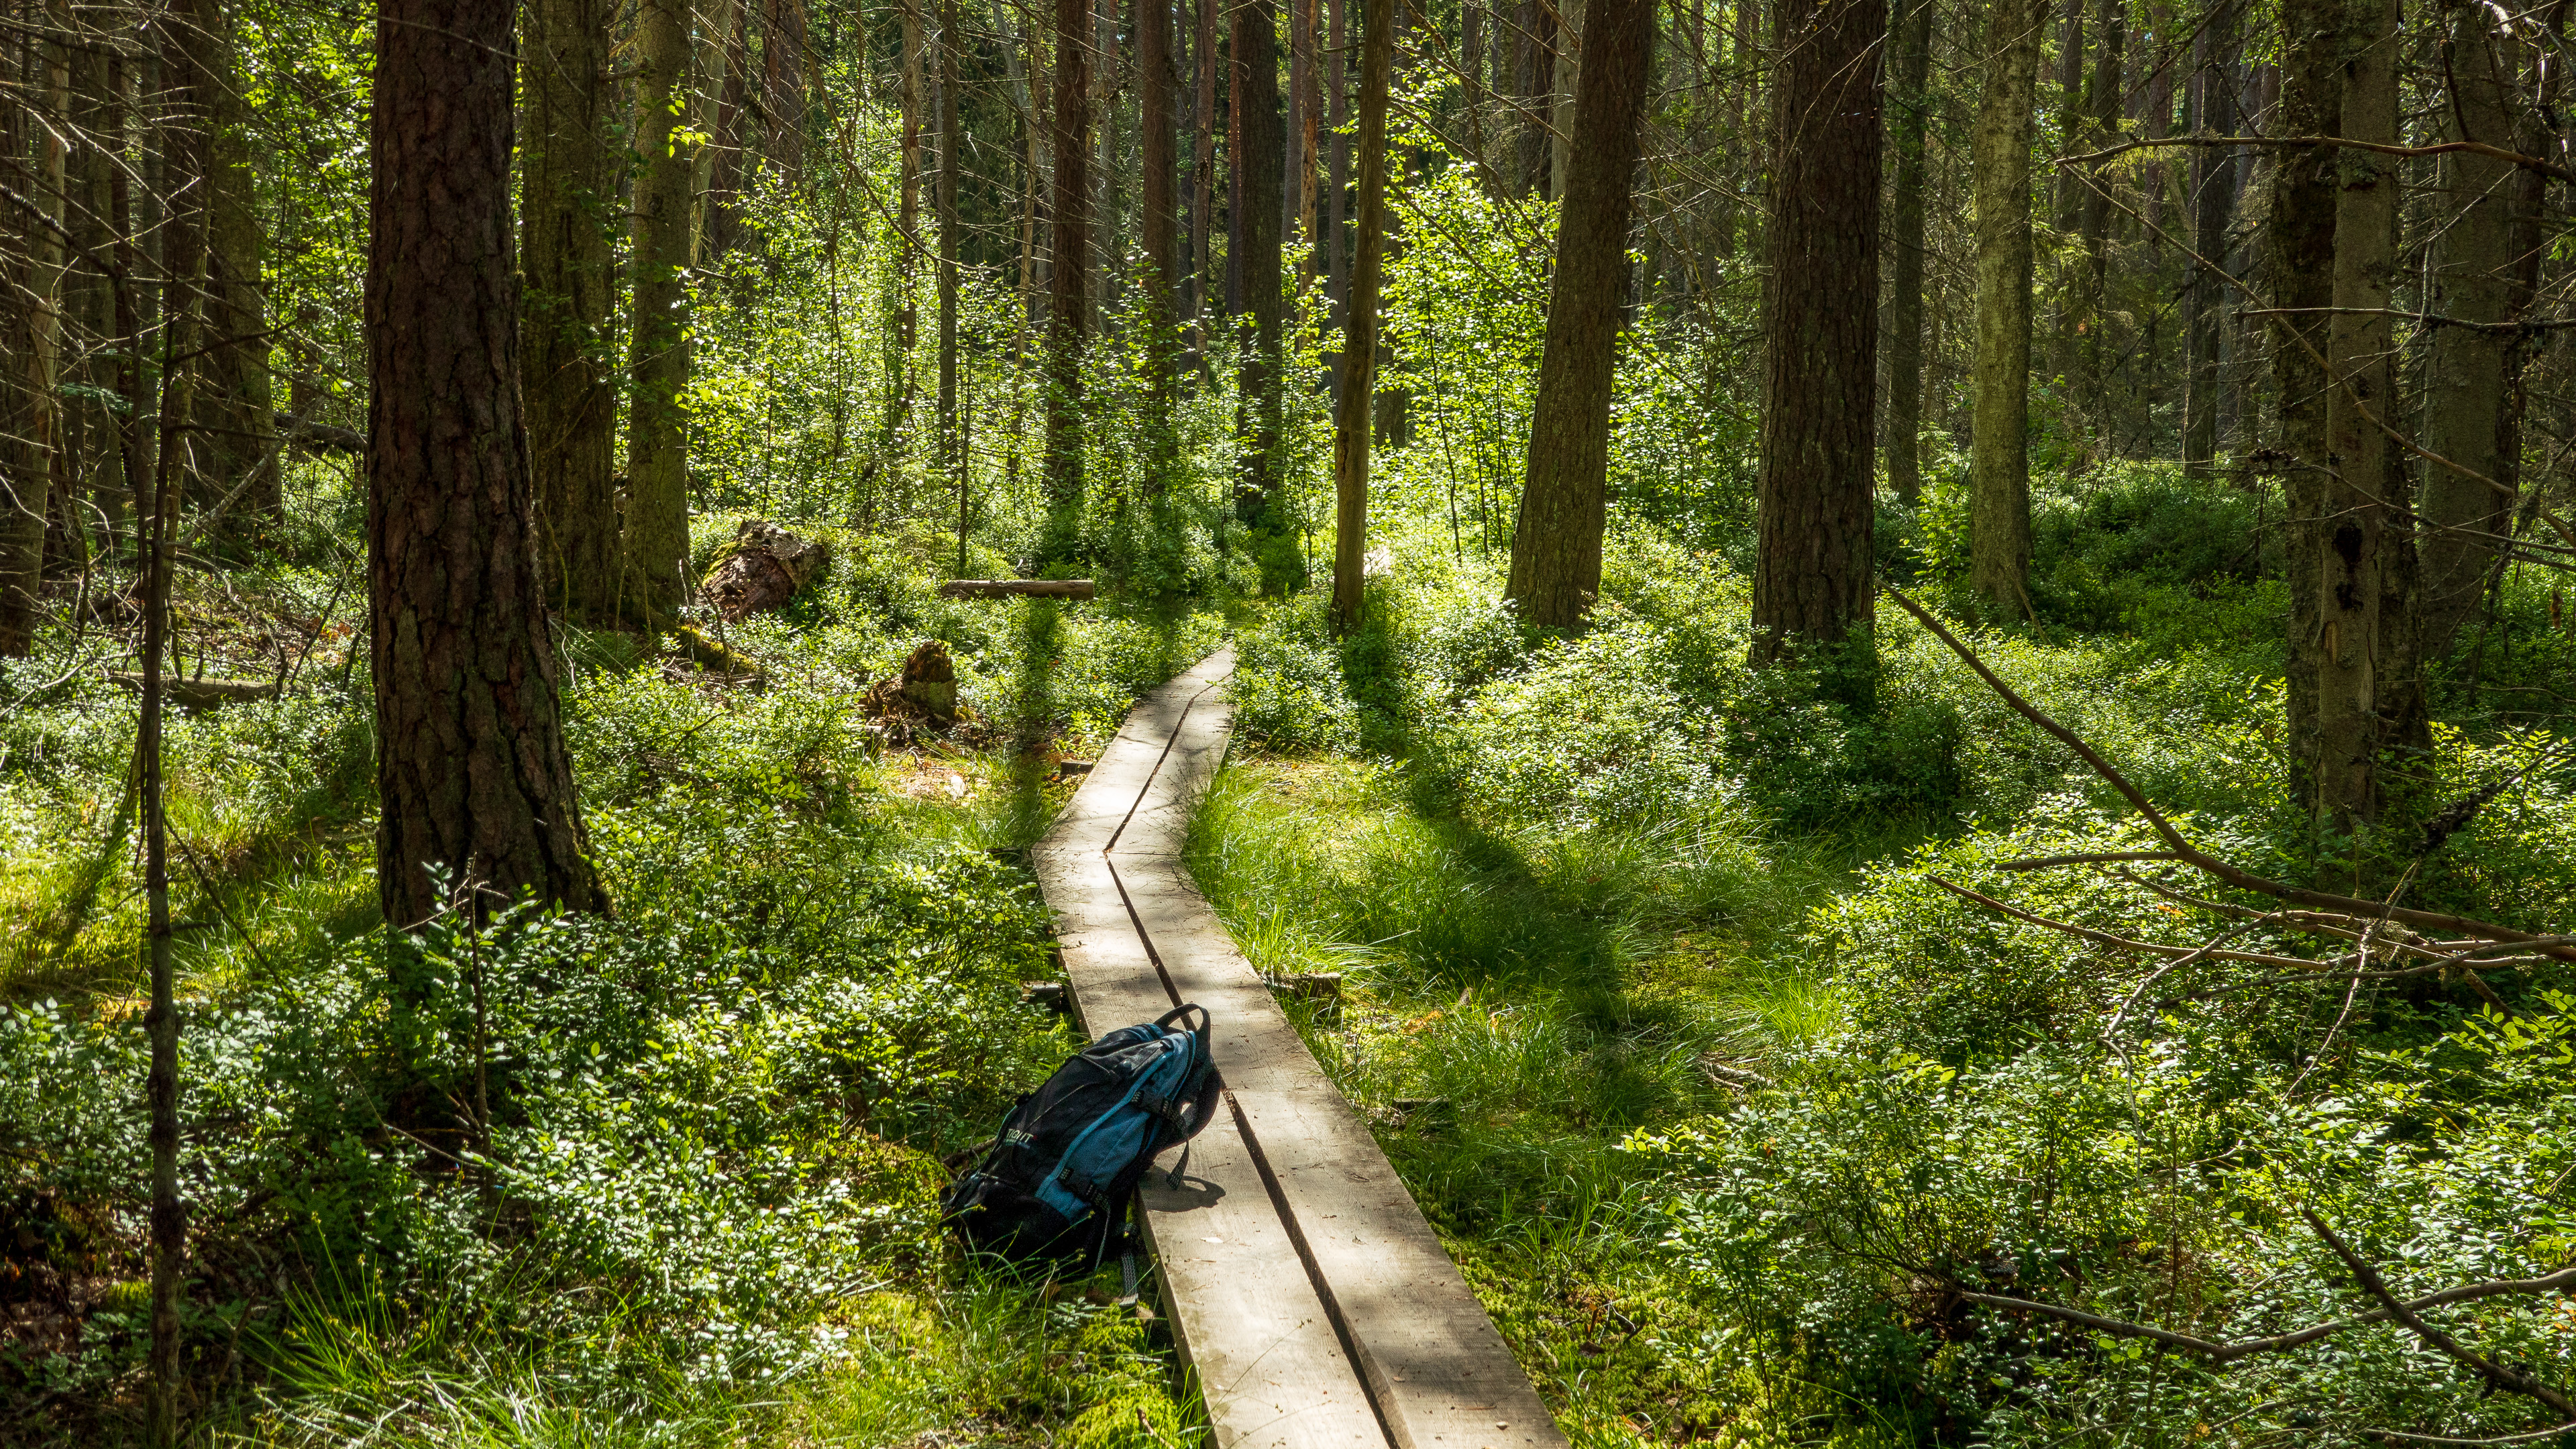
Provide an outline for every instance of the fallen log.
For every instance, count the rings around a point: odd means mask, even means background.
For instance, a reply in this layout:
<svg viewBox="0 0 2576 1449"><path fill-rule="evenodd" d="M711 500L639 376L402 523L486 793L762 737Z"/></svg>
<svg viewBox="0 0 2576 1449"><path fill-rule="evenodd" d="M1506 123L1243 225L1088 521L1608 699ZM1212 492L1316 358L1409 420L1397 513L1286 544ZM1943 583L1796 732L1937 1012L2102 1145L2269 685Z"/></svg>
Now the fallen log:
<svg viewBox="0 0 2576 1449"><path fill-rule="evenodd" d="M280 685L276 680L260 681L224 679L186 679L165 677L161 682L171 701L183 708L194 710L212 709L230 704L269 699L278 696ZM143 684L142 673L112 670L107 677L113 682L139 692Z"/></svg>
<svg viewBox="0 0 2576 1449"><path fill-rule="evenodd" d="M766 688L766 670L759 661L686 623L675 626L674 633L683 651L705 669L756 689Z"/></svg>
<svg viewBox="0 0 2576 1449"><path fill-rule="evenodd" d="M815 580L830 560L827 545L798 536L767 520L751 519L740 523L735 540L720 552L703 585L704 594L727 622L739 622L751 613L781 607Z"/></svg>
<svg viewBox="0 0 2576 1449"><path fill-rule="evenodd" d="M945 598L974 598L1022 596L1092 600L1095 596L1094 581L1089 579L1047 580L1006 579L1002 580L974 580L961 579L944 582L937 589L938 596Z"/></svg>

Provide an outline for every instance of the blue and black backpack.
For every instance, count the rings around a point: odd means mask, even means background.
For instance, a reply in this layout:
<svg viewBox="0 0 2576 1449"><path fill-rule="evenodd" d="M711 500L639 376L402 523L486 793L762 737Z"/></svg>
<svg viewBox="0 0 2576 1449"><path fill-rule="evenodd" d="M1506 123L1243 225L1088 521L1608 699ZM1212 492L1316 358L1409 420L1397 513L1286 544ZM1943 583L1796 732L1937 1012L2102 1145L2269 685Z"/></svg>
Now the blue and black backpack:
<svg viewBox="0 0 2576 1449"><path fill-rule="evenodd" d="M1220 1082L1209 1053L1208 1013L1196 1005L1182 1005L1153 1022L1111 1031L1057 1069L1036 1091L1019 1098L981 1159L941 1194L942 1220L971 1248L1015 1259L1089 1257L1095 1263L1126 1248L1122 1235L1128 1201L1157 1154L1198 1134L1216 1111Z"/></svg>

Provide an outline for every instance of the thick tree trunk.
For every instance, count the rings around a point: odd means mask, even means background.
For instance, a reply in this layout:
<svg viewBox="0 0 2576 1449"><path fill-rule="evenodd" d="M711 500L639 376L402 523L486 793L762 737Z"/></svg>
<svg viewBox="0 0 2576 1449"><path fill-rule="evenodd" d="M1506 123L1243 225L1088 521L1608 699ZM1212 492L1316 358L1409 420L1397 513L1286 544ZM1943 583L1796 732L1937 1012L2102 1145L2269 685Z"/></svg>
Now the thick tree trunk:
<svg viewBox="0 0 2576 1449"><path fill-rule="evenodd" d="M681 602L688 549L685 415L680 401L691 367L685 271L689 241L691 167L677 135L683 121L690 42L688 0L638 0L632 141L635 152L630 252L632 272L629 364L632 386L628 421L627 490L621 551L627 574L619 614L650 624L669 617ZM472 0L379 0L387 4L468 4Z"/></svg>
<svg viewBox="0 0 2576 1449"><path fill-rule="evenodd" d="M1349 68L1346 47L1345 0L1329 0L1329 47L1322 64L1326 114L1332 137L1329 149L1322 239L1328 294L1332 307L1329 325L1338 333L1346 324L1345 304L1348 296L1349 242L1346 233L1347 192L1350 183L1349 138L1342 133L1348 124ZM1338 360L1337 343L1327 362Z"/></svg>
<svg viewBox="0 0 2576 1449"><path fill-rule="evenodd" d="M2282 153L2273 175L2270 226L2270 351L2278 409L2286 511L2284 549L2292 613L2285 641L2287 726L2296 792L2307 803L2316 800L2317 650L2323 626L2319 580L2324 547L2327 455L2326 310L2333 305L2338 149L2323 146ZM2282 0L2283 52L2279 129L2286 135L2332 135L2342 121L2341 0Z"/></svg>
<svg viewBox="0 0 2576 1449"><path fill-rule="evenodd" d="M1283 244L1292 248L1312 239L1311 220L1312 164L1316 119L1309 99L1313 92L1316 0L1286 0L1289 60L1286 133L1288 150L1282 181ZM1302 284L1295 289L1302 294Z"/></svg>
<svg viewBox="0 0 2576 1449"><path fill-rule="evenodd" d="M2348 147L2340 152L2331 315L2327 325L2326 449L2334 471L2325 481L2317 591L2320 632L2315 657L2317 719L2313 763L2319 812L2338 829L2376 820L2384 803L2383 755L2403 740L2403 725L2381 713L2392 695L2415 687L2411 609L2412 545L2401 518L2404 481L2383 426L2394 423L2396 396L2391 307L2400 162ZM2340 136L2391 146L2398 140L2400 29L2397 0L2356 0L2348 10Z"/></svg>
<svg viewBox="0 0 2576 1449"><path fill-rule="evenodd" d="M0 259L0 282L9 294L0 304L10 358L4 364L5 405L0 405L0 528L0 656L25 657L32 652L42 582L48 517L58 489L70 482L59 382L66 252L61 242L68 163L61 123L70 113L69 55L62 44L38 40L12 40L28 59L27 88L43 107L44 124L26 125L23 99L3 102L13 114L7 133L9 171L25 164L32 175L6 178L28 189L35 216L16 208L0 222L0 237L20 256ZM68 29L67 7L58 3L47 20Z"/></svg>
<svg viewBox="0 0 2576 1449"><path fill-rule="evenodd" d="M2234 151L2201 146L2191 152L2191 214L2195 260L2186 297L2186 349L2183 460L2187 473L2205 477L2213 470L2218 451L2224 387L2221 352L2228 281L2211 269L2227 265L2228 233L2234 211L2237 165ZM2195 41L2189 130L2224 135L2236 134L2235 69L2242 40L2234 0L2220 0Z"/></svg>
<svg viewBox="0 0 2576 1449"><path fill-rule="evenodd" d="M1847 700L1869 699L1872 619L1873 435L1881 180L1881 80L1878 63L1887 30L1884 0L1779 0L1775 23L1781 67L1773 82L1770 133L1775 149L1763 305L1766 350L1760 435L1752 659L1757 666L1854 644L1836 685Z"/></svg>
<svg viewBox="0 0 2576 1449"><path fill-rule="evenodd" d="M1283 308L1279 209L1268 203L1280 191L1284 149L1277 82L1277 60L1273 0L1243 0L1234 9L1232 72L1235 113L1231 120L1231 148L1241 186L1234 218L1233 250L1239 254L1241 306L1236 326L1239 345L1237 436L1240 466L1235 495L1238 519L1250 528L1266 525L1281 477L1279 370L1281 358Z"/></svg>
<svg viewBox="0 0 2576 1449"><path fill-rule="evenodd" d="M2433 332L2424 384L2423 447L2493 483L2429 461L2422 468L2422 643L2427 659L2446 655L2459 626L2476 612L2510 517L2520 444L2517 409L2512 405L2509 360L2515 341L2501 330L2442 326ZM2440 209L2431 246L2426 311L2462 322L2492 326L2510 320L2516 283L2516 167L2487 156L2465 153L2440 158ZM2442 139L2520 149L2510 91L2523 65L2522 47L2479 6L2454 9L2445 54L2451 104L2440 108Z"/></svg>
<svg viewBox="0 0 2576 1449"><path fill-rule="evenodd" d="M618 207L615 151L607 136L613 90L608 75L609 15L605 0L528 0L522 9L523 91L527 128L522 140L522 385L540 536L540 575L550 604L569 617L593 623L614 623L620 577L613 453L616 400L610 369L615 293L613 226Z"/></svg>
<svg viewBox="0 0 2576 1449"><path fill-rule="evenodd" d="M1336 528L1332 608L1335 633L1346 636L1359 630L1362 620L1377 321L1386 227L1387 127L1393 41L1393 12L1398 0L1361 0L1363 33L1359 110L1359 209L1348 326L1342 349L1335 436Z"/></svg>
<svg viewBox="0 0 2576 1449"><path fill-rule="evenodd" d="M1545 122L1554 67L1551 43L1556 11L1546 0L1520 0L1511 44L1513 81L1511 93L1513 115L1509 188L1514 198L1524 197L1541 184L1549 151Z"/></svg>
<svg viewBox="0 0 2576 1449"><path fill-rule="evenodd" d="M1887 416L1882 443L1890 485L1906 504L1918 503L1921 495L1920 433L1922 429L1926 158L1925 143L1932 97L1928 89L1933 0L1900 0L1901 12L1892 33L1894 70L1889 131L1897 153L1889 203L1887 339Z"/></svg>
<svg viewBox="0 0 2576 1449"><path fill-rule="evenodd" d="M1971 586L1996 611L2029 611L2026 582L2031 553L2028 465L2028 395L2032 337L2033 255L2030 164L2040 44L2049 13L2045 0L1999 0L1989 8L1983 92L1973 140L1977 325L1971 471Z"/></svg>
<svg viewBox="0 0 2576 1449"><path fill-rule="evenodd" d="M1599 591L1606 502L1607 447L1617 344L1628 281L1627 246L1644 98L1651 78L1652 0L1592 0L1584 34L1585 53L1573 125L1547 323L1519 517L1506 592L1527 622L1550 628L1579 628Z"/></svg>
<svg viewBox="0 0 2576 1449"><path fill-rule="evenodd" d="M382 0L376 38L366 328L369 351L368 527L372 673L376 704L379 897L385 921L398 930L417 925L446 904L428 872L447 871L451 893L473 885L476 914L526 893L576 909L605 909L605 898L583 851L580 811L560 727L555 653L547 632L527 450L519 409L517 288L510 242L514 35L510 0ZM685 206L670 213L673 239L685 244Z"/></svg>
<svg viewBox="0 0 2576 1449"><path fill-rule="evenodd" d="M1091 97L1088 64L1091 18L1089 0L1056 0L1053 138L1054 174L1045 421L1047 524L1040 555L1044 564L1068 563L1077 555L1084 480L1081 374L1086 330L1089 247Z"/></svg>

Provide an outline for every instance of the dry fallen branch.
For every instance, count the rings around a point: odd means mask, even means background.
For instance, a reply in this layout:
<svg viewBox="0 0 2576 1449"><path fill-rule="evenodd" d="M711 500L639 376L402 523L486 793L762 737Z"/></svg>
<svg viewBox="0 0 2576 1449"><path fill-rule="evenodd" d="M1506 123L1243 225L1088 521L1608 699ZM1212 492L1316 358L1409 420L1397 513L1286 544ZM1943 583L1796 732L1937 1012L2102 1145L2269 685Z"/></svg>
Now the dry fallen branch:
<svg viewBox="0 0 2576 1449"><path fill-rule="evenodd" d="M2564 961L2576 961L2576 943L2445 912L2387 906L2379 902L2294 886L2259 876L2199 849L2129 780L2080 737L2020 696L1932 615L1900 591L1889 586L1886 593L1966 663L2010 707L2068 747L2133 806L2171 850L2174 857L2236 888L2288 902L2361 917L2381 916L2413 926L2437 928L2487 940L2517 943Z"/></svg>
<svg viewBox="0 0 2576 1449"><path fill-rule="evenodd" d="M2036 1300L1967 1291L1959 1293L1963 1299L1993 1307L2032 1312L2118 1336L2140 1338L2198 1354L2221 1366L2253 1355L2291 1350L2353 1328L2392 1320L2392 1307L2409 1316L2443 1305L2505 1295L2534 1295L2576 1289L2576 1266L2541 1277L2474 1282L2402 1302L2383 1298L2384 1307L2349 1318L2327 1321L2282 1334L2223 1343Z"/></svg>
<svg viewBox="0 0 2576 1449"><path fill-rule="evenodd" d="M2479 1373L2491 1386L2537 1400L2571 1420L2576 1420L2576 1401L2517 1368L2496 1363L2453 1340L2448 1334L2424 1321L2410 1304L2398 1301L2372 1265L2358 1255L2311 1210L2303 1206L2299 1210L2311 1227L2353 1274L2365 1291L2382 1303L2384 1315L2394 1319L2428 1345ZM2576 1279L2576 1270L2556 1276Z"/></svg>

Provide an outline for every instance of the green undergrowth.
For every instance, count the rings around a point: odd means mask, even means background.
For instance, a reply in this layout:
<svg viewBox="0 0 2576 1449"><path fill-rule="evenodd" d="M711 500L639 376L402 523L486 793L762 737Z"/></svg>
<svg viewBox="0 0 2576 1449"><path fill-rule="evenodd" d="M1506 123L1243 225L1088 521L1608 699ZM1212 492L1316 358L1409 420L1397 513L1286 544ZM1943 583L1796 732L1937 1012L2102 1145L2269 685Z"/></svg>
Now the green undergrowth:
<svg viewBox="0 0 2576 1449"><path fill-rule="evenodd" d="M934 1222L943 1157L971 1143L1075 1045L1062 1020L1020 1001L1022 983L1050 974L1047 919L1021 855L1072 786L1057 762L1094 754L1135 696L1216 647L1223 619L1185 605L937 600L932 550L917 541L822 530L836 550L831 578L780 614L726 627L728 643L762 661L765 688L713 682L649 640L574 632L565 637L566 727L593 851L616 909L607 920L512 909L484 927L451 915L397 937L376 919L369 688L364 659L327 658L279 699L173 718L170 758L191 1273L183 1306L191 1434L198 1442L433 1446L947 1442L1183 1449L1203 1432L1164 1327L1112 1302L1117 1278L1049 1285L961 1259ZM133 822L116 818L135 710L122 690L10 666L0 736L9 933L0 947L0 1300L0 1438L115 1443L138 1435L146 1314L139 877ZM948 644L967 717L948 738L888 737L862 707L867 689L926 638ZM185 642L245 674L212 632Z"/></svg>
<svg viewBox="0 0 2576 1449"><path fill-rule="evenodd" d="M1784 1445L2365 1442L2376 1429L2467 1438L2532 1430L2536 1413L2385 1322L2216 1371L2190 1356L1964 1297L2013 1294L2224 1342L2282 1332L2367 1307L2310 1212L2406 1293L2551 1271L2576 1257L2576 974L2559 964L2360 982L2312 968L2337 945L2286 927L2268 901L2161 864L2015 869L2025 858L2157 847L2127 802L1911 620L1882 602L1871 688L1855 696L1848 672L1747 669L1749 585L1731 557L1633 525L1614 532L1592 628L1572 639L1523 628L1500 599L1501 561L1430 528L1402 538L1361 634L1331 639L1317 599L1282 600L1238 636L1238 751L1195 823L1189 863L1256 966L1277 976L1340 972L1339 1008L1282 995L1320 1062L1359 1106L1571 1436L1581 1443ZM2474 641L2440 664L2430 801L2487 800L2438 842L2412 816L2358 842L2320 833L2293 800L2281 732L2280 585L2250 541L2260 500L2140 470L2044 490L2032 620L1984 621L1958 584L1946 495L1899 515L1889 562L2016 690L2095 745L2202 845L2262 874L2563 932L2576 917L2576 763L2563 720L2465 689ZM2576 1375L2576 1322L2562 1298L2507 1297L2448 1318L2447 1327L2560 1383ZM2525 662L2557 657L2542 592L2516 581L2498 598L2497 630ZM1961 890L2100 934L2084 938L1978 904ZM2262 961L2173 957L2219 935Z"/></svg>

